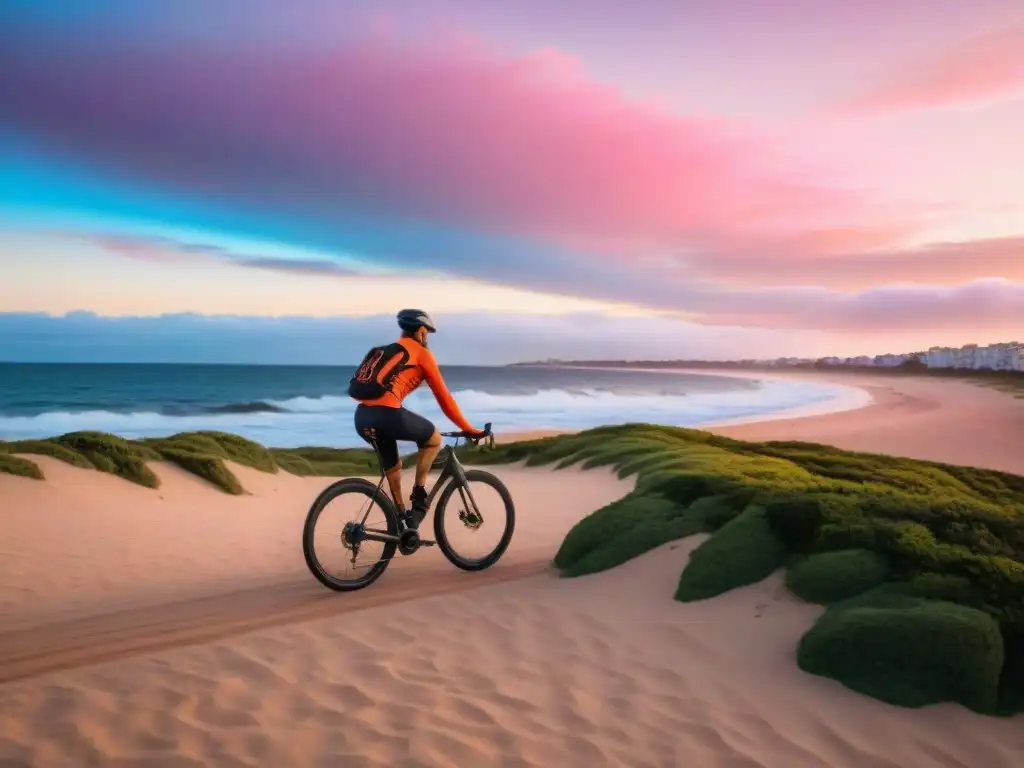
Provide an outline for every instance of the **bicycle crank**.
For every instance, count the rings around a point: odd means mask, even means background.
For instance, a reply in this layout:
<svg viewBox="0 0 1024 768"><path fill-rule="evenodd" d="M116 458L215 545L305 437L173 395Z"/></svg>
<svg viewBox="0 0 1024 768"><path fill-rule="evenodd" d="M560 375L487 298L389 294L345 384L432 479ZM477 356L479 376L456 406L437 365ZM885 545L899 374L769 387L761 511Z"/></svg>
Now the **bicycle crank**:
<svg viewBox="0 0 1024 768"><path fill-rule="evenodd" d="M421 547L430 547L435 545L434 541L421 538L418 531L412 528L408 528L399 535L398 551L404 556L412 555Z"/></svg>

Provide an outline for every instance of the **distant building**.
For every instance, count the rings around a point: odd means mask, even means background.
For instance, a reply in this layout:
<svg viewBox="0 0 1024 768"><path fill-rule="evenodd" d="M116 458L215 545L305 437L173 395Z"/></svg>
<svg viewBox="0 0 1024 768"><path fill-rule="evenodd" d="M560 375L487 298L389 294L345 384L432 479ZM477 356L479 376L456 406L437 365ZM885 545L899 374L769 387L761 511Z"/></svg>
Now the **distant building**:
<svg viewBox="0 0 1024 768"><path fill-rule="evenodd" d="M919 364L931 369L959 369L1024 372L1024 343L1011 341L981 346L972 343L959 348L935 346L923 351L896 354L888 353L871 356L864 355L851 357L825 356L816 359L792 357L785 357L768 360L748 359L734 361L729 364L744 367L776 368L799 367L867 367L894 368L911 364Z"/></svg>
<svg viewBox="0 0 1024 768"><path fill-rule="evenodd" d="M1019 372L1024 372L1024 345L1017 342L1012 342L1009 351L1009 356L1010 369Z"/></svg>
<svg viewBox="0 0 1024 768"><path fill-rule="evenodd" d="M874 356L874 365L881 367L895 367L907 362L910 356L907 354L883 354Z"/></svg>
<svg viewBox="0 0 1024 768"><path fill-rule="evenodd" d="M942 369L956 367L958 350L951 347L936 347L929 348L926 354L925 362L929 368Z"/></svg>

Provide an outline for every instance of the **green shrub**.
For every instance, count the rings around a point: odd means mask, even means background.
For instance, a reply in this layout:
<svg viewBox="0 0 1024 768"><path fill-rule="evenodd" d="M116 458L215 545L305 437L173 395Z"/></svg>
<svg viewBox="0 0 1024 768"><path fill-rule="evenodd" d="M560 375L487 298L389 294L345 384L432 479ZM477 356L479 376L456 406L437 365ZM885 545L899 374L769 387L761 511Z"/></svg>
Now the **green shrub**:
<svg viewBox="0 0 1024 768"><path fill-rule="evenodd" d="M306 474L333 477L360 476L378 476L380 472L379 462L374 451L366 449L344 449L313 447L301 447L292 449L272 449L271 453L276 461L288 471L296 470L294 474ZM406 466L410 466L414 461L414 455L406 459ZM312 471L306 471L307 465Z"/></svg>
<svg viewBox="0 0 1024 768"><path fill-rule="evenodd" d="M237 435L213 431L192 433L197 436L204 437L214 440L222 449L226 458L239 464L269 473L276 473L278 468L271 451L262 445Z"/></svg>
<svg viewBox="0 0 1024 768"><path fill-rule="evenodd" d="M288 449L271 449L236 435L213 431L179 433L168 437L134 441L99 432L76 432L45 440L26 440L0 444L0 453L14 450L51 456L83 468L94 468L151 488L159 487L159 479L145 464L154 461L168 461L208 480L229 493L242 493L241 484L223 462L228 460L266 472L277 472L279 466L294 474L343 477L378 474L379 468L374 453L367 449L342 449L311 447ZM27 471L22 463L11 460L6 464Z"/></svg>
<svg viewBox="0 0 1024 768"><path fill-rule="evenodd" d="M804 551L811 547L827 518L826 507L831 500L833 507L846 501L840 497L829 499L826 494L815 493L811 494L792 491L786 493L774 493L760 502L770 523L789 548L795 551ZM852 506L856 502L851 498L848 503Z"/></svg>
<svg viewBox="0 0 1024 768"><path fill-rule="evenodd" d="M870 550L850 549L813 554L797 561L787 572L786 585L796 596L807 602L819 604L831 604L861 594L882 584L889 578L891 571L890 564L884 556Z"/></svg>
<svg viewBox="0 0 1024 768"><path fill-rule="evenodd" d="M553 468L555 470L560 470L565 469L578 463L581 459L580 454L576 452L558 461ZM527 460L527 466L534 466L529 464L529 460Z"/></svg>
<svg viewBox="0 0 1024 768"><path fill-rule="evenodd" d="M146 446L128 441L111 434L96 432L79 432L66 434L55 438L55 442L82 455L96 468L146 487L155 488L159 487L159 481L155 474L146 466L145 461L161 458L159 454Z"/></svg>
<svg viewBox="0 0 1024 768"><path fill-rule="evenodd" d="M678 452L668 449L656 449L646 453L638 454L622 462L618 466L616 473L619 478L624 478L641 473L670 469L678 465L679 459Z"/></svg>
<svg viewBox="0 0 1024 768"><path fill-rule="evenodd" d="M646 497L634 493L609 504L585 517L572 527L554 557L554 564L565 574L572 572L578 562L609 547L615 549L617 541L638 526L655 525L672 517L679 517L684 510L664 499Z"/></svg>
<svg viewBox="0 0 1024 768"><path fill-rule="evenodd" d="M17 476L40 480L44 479L44 475L40 467L34 462L6 452L0 452L0 473L10 474Z"/></svg>
<svg viewBox="0 0 1024 768"><path fill-rule="evenodd" d="M553 561L565 576L577 576L606 570L627 561L667 542L704 531L704 521L702 517L666 499L632 494L607 506L580 521L568 534Z"/></svg>
<svg viewBox="0 0 1024 768"><path fill-rule="evenodd" d="M1006 659L1000 685L1000 712L1009 715L1018 712L1024 712L1024 632L1012 631L1003 626L1004 655Z"/></svg>
<svg viewBox="0 0 1024 768"><path fill-rule="evenodd" d="M522 443L520 450L529 453L525 456L526 466L543 466L557 462L560 466L563 462L572 463L580 460L577 455L582 447L582 443L570 441L557 442L557 438L546 438L542 441L531 441ZM471 456L467 450L466 457ZM546 445L536 443L544 443L546 440Z"/></svg>
<svg viewBox="0 0 1024 768"><path fill-rule="evenodd" d="M868 595L858 601L838 605L828 610L799 642L797 657L799 666L807 672L835 679L854 690L899 706L918 707L945 701L958 702L978 712L991 713L998 709L1000 677L1004 660L1003 643L998 624L988 615L975 609L951 603L890 596L884 598Z"/></svg>
<svg viewBox="0 0 1024 768"><path fill-rule="evenodd" d="M228 493L235 495L240 495L245 492L238 479L227 467L221 458L214 456L203 456L191 452L170 448L165 448L162 453L167 460L179 466L183 469L208 481Z"/></svg>
<svg viewBox="0 0 1024 768"><path fill-rule="evenodd" d="M203 457L215 457L228 460L266 472L273 473L277 471L277 464L270 450L259 444L236 435L213 431L201 431L201 432L181 433L169 437L149 441L149 445L163 456L168 458L168 451L191 454Z"/></svg>
<svg viewBox="0 0 1024 768"><path fill-rule="evenodd" d="M143 486L154 489L159 487L160 483L159 479L149 468L143 460L132 458L126 458L119 461L115 461L116 471L113 473L120 477Z"/></svg>
<svg viewBox="0 0 1024 768"><path fill-rule="evenodd" d="M717 531L744 511L747 505L745 501L733 499L728 494L701 498L692 503L688 509L688 514L695 516L703 522L702 529L707 532L713 532Z"/></svg>
<svg viewBox="0 0 1024 768"><path fill-rule="evenodd" d="M317 474L312 463L301 456L296 454L278 450L274 450L273 453L274 458L279 467L294 475L301 476L311 476Z"/></svg>
<svg viewBox="0 0 1024 768"><path fill-rule="evenodd" d="M958 575L924 572L903 581L890 582L884 586L889 592L918 598L952 602L970 607L983 608L986 604L986 595L970 580Z"/></svg>
<svg viewBox="0 0 1024 768"><path fill-rule="evenodd" d="M97 470L111 474L117 474L118 469L118 465L113 459L106 455L98 452L87 451L82 453L87 459Z"/></svg>
<svg viewBox="0 0 1024 768"><path fill-rule="evenodd" d="M784 543L771 526L762 508L751 506L724 526L710 538L695 549L681 575L675 598L682 601L693 601L714 597L735 588L760 582L784 564L787 553Z"/></svg>
<svg viewBox="0 0 1024 768"><path fill-rule="evenodd" d="M55 442L47 440L21 440L11 442L6 444L7 450L14 454L26 454L45 455L81 468L93 469L93 466L84 455L73 449Z"/></svg>

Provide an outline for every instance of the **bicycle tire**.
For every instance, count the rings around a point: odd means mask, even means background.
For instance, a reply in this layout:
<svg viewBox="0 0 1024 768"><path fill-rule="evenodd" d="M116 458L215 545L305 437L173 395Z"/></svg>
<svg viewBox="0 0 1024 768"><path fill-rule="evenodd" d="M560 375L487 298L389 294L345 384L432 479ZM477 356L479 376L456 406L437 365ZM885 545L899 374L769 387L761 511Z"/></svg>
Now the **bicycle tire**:
<svg viewBox="0 0 1024 768"><path fill-rule="evenodd" d="M309 570L320 583L332 590L342 592L353 591L367 587L381 576L394 556L397 548L396 542L385 542L382 557L363 577L349 580L336 578L327 572L320 563L315 553L314 540L314 529L319 516L329 503L340 496L347 494L359 494L367 497L383 511L389 534L397 536L399 532L397 512L392 502L377 486L362 478L348 478L336 482L327 487L315 500L308 511L303 530L302 543L304 557Z"/></svg>
<svg viewBox="0 0 1024 768"><path fill-rule="evenodd" d="M465 473L467 483L478 482L488 485L498 492L505 506L506 517L505 530L495 549L487 556L478 560L469 560L460 556L451 546L444 529L445 515L448 503L462 484L457 480L450 481L442 491L437 503L434 514L434 532L437 546L448 560L458 568L468 571L481 571L494 565L506 551L511 541L515 527L515 509L511 494L499 478L483 470L469 469Z"/></svg>

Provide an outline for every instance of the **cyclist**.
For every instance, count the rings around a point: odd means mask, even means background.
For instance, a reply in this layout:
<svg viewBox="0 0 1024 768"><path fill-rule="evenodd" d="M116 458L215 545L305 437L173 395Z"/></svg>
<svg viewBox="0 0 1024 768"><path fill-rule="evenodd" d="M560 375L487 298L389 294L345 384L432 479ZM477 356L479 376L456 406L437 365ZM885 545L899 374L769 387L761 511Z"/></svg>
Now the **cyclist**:
<svg viewBox="0 0 1024 768"><path fill-rule="evenodd" d="M426 312L416 309L403 309L396 315L402 334L396 343L370 349L349 385L349 394L359 401L354 420L356 430L363 439L376 447L394 500L410 527L418 527L427 514L427 494L425 486L430 468L442 444L441 435L429 420L403 407L403 400L425 380L444 414L471 438L485 437L486 433L475 428L463 415L446 386L434 356L428 347L428 334L436 332L436 325ZM410 497L411 515L407 515L402 507L401 466L397 441L414 442L418 448L414 485Z"/></svg>

